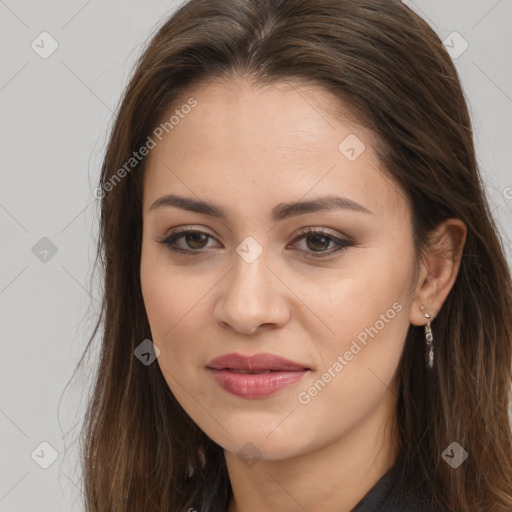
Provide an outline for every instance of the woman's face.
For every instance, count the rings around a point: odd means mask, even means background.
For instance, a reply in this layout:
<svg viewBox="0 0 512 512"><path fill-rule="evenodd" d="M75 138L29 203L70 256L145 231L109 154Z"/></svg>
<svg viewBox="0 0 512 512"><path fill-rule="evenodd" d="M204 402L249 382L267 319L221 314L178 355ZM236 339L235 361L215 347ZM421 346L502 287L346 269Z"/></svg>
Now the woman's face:
<svg viewBox="0 0 512 512"><path fill-rule="evenodd" d="M173 394L192 419L214 441L232 453L252 449L254 456L270 460L289 458L324 447L392 415L395 395L395 375L410 320L415 265L409 205L396 186L378 170L371 133L345 120L332 118L326 111L332 98L320 88L288 83L257 90L247 81L228 83L213 82L190 92L179 105L198 103L192 108L176 106L164 120L168 120L178 107L179 115L149 153L143 191L143 237L141 261L142 292L154 342L161 351L157 361ZM217 357L234 353L246 356L264 353L279 356L297 363L296 369L263 366L249 366L259 374L240 373L232 361L217 365L228 369L214 371L207 366ZM157 200L170 194L195 202L197 209L184 203ZM161 242L181 229L201 232L178 236L169 246ZM323 233L303 234L306 227Z"/></svg>

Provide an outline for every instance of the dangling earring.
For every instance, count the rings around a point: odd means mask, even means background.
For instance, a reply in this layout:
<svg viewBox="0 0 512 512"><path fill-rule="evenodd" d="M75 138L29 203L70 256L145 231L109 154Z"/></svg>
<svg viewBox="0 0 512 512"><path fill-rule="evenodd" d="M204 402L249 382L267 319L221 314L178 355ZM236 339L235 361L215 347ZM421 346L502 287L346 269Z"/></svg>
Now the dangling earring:
<svg viewBox="0 0 512 512"><path fill-rule="evenodd" d="M426 349L425 354L425 358L428 368L433 368L434 357L433 342L433 337L430 325L430 320L431 316L427 313L424 313L424 315L427 319L427 323L425 326ZM420 306L423 311L425 309L423 305Z"/></svg>

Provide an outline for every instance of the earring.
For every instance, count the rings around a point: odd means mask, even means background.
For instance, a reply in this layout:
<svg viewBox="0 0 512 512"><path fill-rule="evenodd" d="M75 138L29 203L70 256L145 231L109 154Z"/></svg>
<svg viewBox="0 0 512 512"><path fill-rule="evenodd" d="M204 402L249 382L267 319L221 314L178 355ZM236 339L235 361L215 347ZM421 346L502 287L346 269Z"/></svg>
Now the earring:
<svg viewBox="0 0 512 512"><path fill-rule="evenodd" d="M433 368L434 357L433 342L433 337L430 325L430 320L431 316L427 313L424 313L424 315L427 319L427 323L425 326L426 349L425 354L425 358L428 368ZM425 309L423 305L420 306L423 311Z"/></svg>

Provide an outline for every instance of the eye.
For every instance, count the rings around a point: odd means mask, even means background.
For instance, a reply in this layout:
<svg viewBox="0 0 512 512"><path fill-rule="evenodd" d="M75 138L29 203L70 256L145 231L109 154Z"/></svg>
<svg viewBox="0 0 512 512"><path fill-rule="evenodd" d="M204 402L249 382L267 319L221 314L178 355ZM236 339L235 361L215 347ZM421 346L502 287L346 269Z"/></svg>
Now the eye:
<svg viewBox="0 0 512 512"><path fill-rule="evenodd" d="M305 241L305 248L300 249L308 254L304 256L321 257L328 256L354 245L351 241L339 238L332 235L321 228L316 228L306 227L299 230L303 235L294 240L292 244L296 244L299 241ZM209 239L213 239L213 237L207 233L197 229L192 229L180 228L158 243L166 245L171 251L191 254L193 253L200 254L202 249L207 248ZM179 242L183 242L185 246L179 244ZM326 250L331 246L332 250ZM330 245L334 243L334 248Z"/></svg>
<svg viewBox="0 0 512 512"><path fill-rule="evenodd" d="M174 232L159 243L166 245L172 250L178 252L186 253L199 252L199 250L207 247L208 239L213 237L205 232L195 229L189 229L181 228ZM180 246L179 247L178 242L185 242L186 247Z"/></svg>
<svg viewBox="0 0 512 512"><path fill-rule="evenodd" d="M316 228L306 227L299 230L303 235L294 240L294 244L298 241L304 241L306 247L305 251L311 253L304 256L323 257L328 256L354 245L351 241L336 237L330 234L321 228ZM326 251L331 244L335 244L333 250Z"/></svg>

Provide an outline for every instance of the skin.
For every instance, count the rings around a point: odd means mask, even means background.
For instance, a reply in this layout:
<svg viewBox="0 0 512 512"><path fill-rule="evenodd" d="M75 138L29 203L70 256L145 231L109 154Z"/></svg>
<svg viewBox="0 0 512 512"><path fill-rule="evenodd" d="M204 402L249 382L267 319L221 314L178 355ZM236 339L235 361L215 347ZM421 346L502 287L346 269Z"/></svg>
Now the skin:
<svg viewBox="0 0 512 512"><path fill-rule="evenodd" d="M319 87L285 83L257 89L247 79L213 83L191 89L180 105L193 95L199 104L149 152L143 190L143 236L140 274L144 301L154 342L161 351L157 361L172 392L188 414L210 438L223 447L234 494L228 512L351 510L392 465L398 453L395 422L396 372L409 324L426 325L425 311L435 317L455 281L466 232L463 222L451 218L438 228L441 249L432 250L423 263L416 262L411 231L411 212L407 199L393 182L382 174L373 149L375 135L347 119L330 117L327 108L335 99ZM271 352L312 368L299 382L266 398L248 399L233 396L218 386L205 365L216 356L232 352L247 354ZM298 394L309 389L366 328L372 326L397 302L402 308L356 354L307 405L298 402ZM311 199L329 194L341 195L364 206L370 213L339 209L304 214L276 222L270 220L271 209L279 203ZM225 210L225 220L171 206L149 209L158 198L171 193L215 203ZM210 238L180 238L175 245L197 252L189 255L175 252L160 242L177 227L203 230ZM335 253L336 243L303 236L298 230L306 225L325 230L331 236L353 240L353 245ZM367 147L353 162L338 150L339 143L354 133ZM264 252L249 264L235 250L248 235L256 239ZM249 441L256 449L252 465L236 455ZM321 251L331 255L314 258Z"/></svg>

